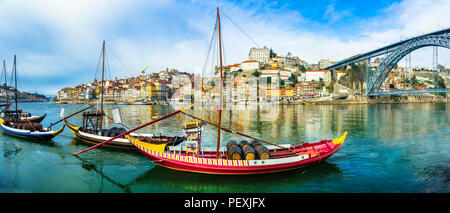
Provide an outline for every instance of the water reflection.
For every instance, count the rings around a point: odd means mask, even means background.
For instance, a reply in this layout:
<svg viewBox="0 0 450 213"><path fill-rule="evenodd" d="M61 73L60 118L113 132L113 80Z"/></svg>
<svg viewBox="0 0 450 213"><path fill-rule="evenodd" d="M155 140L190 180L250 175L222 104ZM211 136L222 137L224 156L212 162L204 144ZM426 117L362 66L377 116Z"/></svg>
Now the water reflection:
<svg viewBox="0 0 450 213"><path fill-rule="evenodd" d="M130 193L129 187L125 185L123 185L116 181L111 177L105 174L104 175L103 168L100 164L100 168L96 168L98 167L93 163L88 162L90 161L84 159L77 156L75 156L81 163L81 167L85 170L90 172L92 171L99 175L101 180L99 181L103 183L104 181L105 180L119 188L123 190L123 192ZM103 192L104 191L103 186L103 184L98 184L100 185L99 192Z"/></svg>
<svg viewBox="0 0 450 213"><path fill-rule="evenodd" d="M354 135L371 138L382 141L404 138L411 138L418 134L422 134L433 131L443 125L448 125L449 121L448 106L445 104L388 104L366 105L284 105L270 104L248 105L228 105L223 113L222 126L228 129L234 130L277 143L286 143L313 142L325 139L330 139L339 136L344 132L348 130L350 138ZM170 113L175 110L171 106L161 105L132 105L130 106L119 106L124 124L131 128L136 127ZM181 124L191 118L187 116L179 114L175 116L146 127L138 132L149 132L154 134L183 135ZM188 113L205 119L216 124L218 113L214 110L203 110L207 108L195 108ZM217 135L217 128L210 126L206 126L203 143L214 147ZM222 140L223 144L232 139L245 139L232 134L224 132ZM111 119L106 119L106 126L113 124ZM433 116L437 111L441 111L443 116ZM81 124L81 118L72 121ZM118 106L108 106L105 108L110 109ZM424 124L428 128L421 128Z"/></svg>
<svg viewBox="0 0 450 213"><path fill-rule="evenodd" d="M202 174L182 172L168 169L163 167L157 166L151 169L128 184L126 185L131 188L133 192L223 192L285 192L294 189L301 191L303 186L324 178L331 176L339 176L342 172L337 165L328 162L324 162L318 165L285 172L261 175L241 176L218 176Z"/></svg>
<svg viewBox="0 0 450 213"><path fill-rule="evenodd" d="M312 142L336 137L348 130L348 137L342 148L326 161L314 166L283 173L252 176L216 176L179 172L156 166L139 152L126 151L104 148L98 148L82 154L79 159L70 154L85 149L91 145L79 143L67 129L48 143L38 143L0 133L0 192L7 192L260 192L449 192L448 181L450 143L444 143L450 140L449 104L443 103L412 104L344 105L230 105L223 113L223 126L263 139L277 143L287 143ZM135 127L172 112L176 109L172 106L156 105L141 105L113 106L107 105L107 110L119 106L125 126ZM82 109L84 105L56 105L44 103L23 104L24 110L34 114L42 114L42 109L46 109L47 117L43 122L44 127L58 119L59 110L64 107L67 114ZM156 134L182 135L181 124L191 118L183 115L178 115L149 126L140 131ZM207 125L204 129L203 145L216 146L217 128ZM213 122L217 122L217 114L215 110L203 110L196 108L188 112ZM245 138L222 131L222 146L230 139L241 140ZM71 123L81 125L81 116L76 116L69 119ZM112 124L111 120L106 120L108 125Z"/></svg>

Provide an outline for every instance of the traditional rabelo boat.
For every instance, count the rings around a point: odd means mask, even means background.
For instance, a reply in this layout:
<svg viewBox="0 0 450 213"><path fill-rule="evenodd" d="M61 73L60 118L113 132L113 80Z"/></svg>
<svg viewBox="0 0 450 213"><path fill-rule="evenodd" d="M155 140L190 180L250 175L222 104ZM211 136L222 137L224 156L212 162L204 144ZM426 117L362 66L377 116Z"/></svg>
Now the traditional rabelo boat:
<svg viewBox="0 0 450 213"><path fill-rule="evenodd" d="M40 123L44 118L46 114L42 116L33 116L29 113L24 113L18 109L17 80L16 61L16 57L14 54L14 63L13 68L15 75L15 106L16 110L7 110L3 112L3 116L0 120L0 125L5 133L19 137L31 139L44 140L48 140L56 136L64 130L65 124L60 129L56 130L51 129L52 124L48 127L43 127L41 123ZM5 73L5 82L6 80L6 71ZM11 104L8 102L7 107ZM5 86L6 88L6 81Z"/></svg>
<svg viewBox="0 0 450 213"><path fill-rule="evenodd" d="M193 104L129 131L123 133L115 137L121 137L125 135L135 147L156 164L164 167L176 170L189 172L209 174L232 175L244 175L270 173L291 170L315 164L325 160L340 149L347 135L347 131L340 137L329 140L323 140L315 143L289 144L276 144L247 135L239 132L226 129L221 126L222 94L223 83L219 83L220 95L219 107L217 109L219 115L217 124L196 117L185 112L189 108L193 107ZM182 113L195 119L184 123L183 128L186 135L185 146L174 147L166 144L158 144L144 143L138 138L134 137L131 133L139 129L177 114ZM216 148L201 147L202 127L205 124L209 124L218 128L218 139ZM222 130L252 139L250 143L244 139L239 143L233 141L229 141L226 147L220 148L220 133ZM219 10L217 7L217 18L219 37L219 49L221 52L220 31L220 21ZM110 142L106 141L72 155L76 155ZM222 57L220 52L220 80L223 81L222 72ZM266 146L263 143L271 144Z"/></svg>
<svg viewBox="0 0 450 213"><path fill-rule="evenodd" d="M98 144L108 140L127 131L122 127L112 127L108 129L103 127L103 120L106 115L103 109L104 78L105 64L105 41L103 41L102 49L101 53L102 57L102 77L100 93L100 110L93 110L82 113L82 126L77 126L70 123L64 118L65 123L74 136L82 142L89 144ZM140 133L133 133L133 136L148 143L177 145L183 141L185 137L157 135ZM113 140L105 146L113 148L124 149L131 149L135 150L135 147L124 136Z"/></svg>
<svg viewBox="0 0 450 213"><path fill-rule="evenodd" d="M24 138L33 139L43 140L47 140L51 139L56 136L63 131L63 130L65 126L64 124L59 130L52 130L49 128L42 127L41 123L32 122L22 123L16 123L5 121L4 120L0 118L0 121L1 127L5 133L16 136Z"/></svg>
<svg viewBox="0 0 450 213"><path fill-rule="evenodd" d="M32 122L40 123L46 117L46 113L43 114L45 115L39 116L32 116L31 113L26 113L19 109L20 110L8 110L4 111L2 115L0 116L2 119L10 121L15 122L25 123L29 121Z"/></svg>
<svg viewBox="0 0 450 213"><path fill-rule="evenodd" d="M176 148L165 145L167 144L155 145L142 142L132 136L129 136L130 141L145 155L152 161L161 166L176 170L199 173L229 175L238 175L257 174L278 172L291 170L315 164L325 160L337 151L342 145L348 133L344 133L341 137L330 140L324 140L314 143L304 143L299 145L289 144L263 146L257 139L242 149L242 144L229 145L232 147L226 149L222 148L218 154L217 150L204 148L201 152L195 153L191 153L185 150L180 151ZM233 147L238 150L263 150L259 152L251 151L245 153L242 151L233 151ZM240 157L244 155L248 157Z"/></svg>
<svg viewBox="0 0 450 213"><path fill-rule="evenodd" d="M6 101L7 103L4 109L4 110L1 111L0 116L4 121L6 121L18 123L24 123L31 122L40 123L46 116L46 114L45 114L41 116L32 116L31 113L24 112L20 109L18 107L18 100L17 79L16 59L16 55L14 55L13 71L15 78L15 85L14 89L15 99L15 110L10 110L10 105L11 105L8 100L8 95L6 94ZM7 87L6 70L5 61L3 61L3 71L5 79L4 88L5 88L5 92L7 93Z"/></svg>

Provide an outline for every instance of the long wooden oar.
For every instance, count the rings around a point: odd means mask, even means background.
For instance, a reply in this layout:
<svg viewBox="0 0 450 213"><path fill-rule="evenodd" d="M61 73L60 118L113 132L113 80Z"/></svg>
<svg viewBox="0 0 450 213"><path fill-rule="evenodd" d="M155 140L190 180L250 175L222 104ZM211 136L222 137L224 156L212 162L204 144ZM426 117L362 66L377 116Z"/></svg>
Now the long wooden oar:
<svg viewBox="0 0 450 213"><path fill-rule="evenodd" d="M90 105L90 106L84 109L78 111L70 115L65 117L58 121L54 123L50 123L52 124L46 128L48 129L53 126L66 119L71 117L84 111L93 107L95 105Z"/></svg>
<svg viewBox="0 0 450 213"><path fill-rule="evenodd" d="M145 124L140 126L121 134L110 139L100 143L76 153L72 153L72 155L77 155L87 151L95 148L102 145L107 143L111 141L124 136L130 134L130 133L145 127L149 125L157 122L172 116L181 112L194 106L194 104L192 104L188 106L179 110L164 116Z"/></svg>
<svg viewBox="0 0 450 213"><path fill-rule="evenodd" d="M276 146L281 148L290 150L289 148L281 146L277 144L272 143L261 139L258 139L240 132L234 131L221 127L219 127L223 130L227 132L232 133L239 135L256 140L265 143ZM196 119L201 120L207 123L216 127L218 127L218 125L210 122L208 121L197 117L184 112L181 113L188 116L189 116Z"/></svg>

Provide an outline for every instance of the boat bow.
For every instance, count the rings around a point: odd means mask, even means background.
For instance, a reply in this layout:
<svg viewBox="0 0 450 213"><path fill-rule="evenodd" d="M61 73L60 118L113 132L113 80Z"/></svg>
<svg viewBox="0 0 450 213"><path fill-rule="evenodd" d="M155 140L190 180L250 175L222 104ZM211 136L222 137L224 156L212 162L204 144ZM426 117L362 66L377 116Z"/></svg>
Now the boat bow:
<svg viewBox="0 0 450 213"><path fill-rule="evenodd" d="M347 132L344 132L344 133L341 137L333 139L332 138L332 142L336 145L340 145L338 144L342 145L344 142L346 138L347 134Z"/></svg>
<svg viewBox="0 0 450 213"><path fill-rule="evenodd" d="M76 133L81 128L79 127L71 124L65 119L64 118L64 122L68 127L70 131L71 131L74 136L77 136Z"/></svg>
<svg viewBox="0 0 450 213"><path fill-rule="evenodd" d="M66 125L63 125L60 129L50 134L54 137L61 133L61 131L62 133Z"/></svg>
<svg viewBox="0 0 450 213"><path fill-rule="evenodd" d="M130 135L125 135L125 137L129 139L132 144L141 150L146 150L150 151L163 153L165 151L166 145L167 144L156 144L146 143L138 140L132 136Z"/></svg>

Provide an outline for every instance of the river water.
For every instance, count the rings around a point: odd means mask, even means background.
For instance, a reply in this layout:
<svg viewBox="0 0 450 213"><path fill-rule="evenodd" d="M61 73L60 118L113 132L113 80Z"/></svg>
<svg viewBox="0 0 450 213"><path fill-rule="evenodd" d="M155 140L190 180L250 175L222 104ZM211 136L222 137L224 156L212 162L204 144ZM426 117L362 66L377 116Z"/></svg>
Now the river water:
<svg viewBox="0 0 450 213"><path fill-rule="evenodd" d="M67 128L59 135L48 142L38 142L17 138L0 132L0 192L52 193L81 192L95 193L110 192L116 193L189 192L256 192L260 193L281 192L432 192L450 192L449 180L450 174L450 105L445 103L410 103L405 104L351 105L270 105L232 106L223 112L223 126L263 139L277 143L291 143L312 142L338 137L348 130L348 136L341 149L327 160L314 166L281 173L247 176L217 176L179 172L157 166L140 153L132 151L123 151L105 148L97 148L74 157L71 153L79 151L90 146L78 142ZM127 126L134 127L174 111L171 106L161 105L130 105L121 107L122 120ZM42 123L46 126L59 119L60 108L65 108L66 115L86 106L84 105L60 105L45 103L19 103L22 109L35 115L48 114ZM175 117L167 119L145 128L141 132L171 135L182 135L181 123L188 119L183 115L179 114ZM204 129L203 146L216 146L217 130L208 124ZM212 121L217 119L215 111L195 111L190 112ZM232 139L239 140L244 139L223 131L221 145ZM81 121L80 116L68 119L73 123L79 125ZM59 123L54 129L63 125Z"/></svg>

